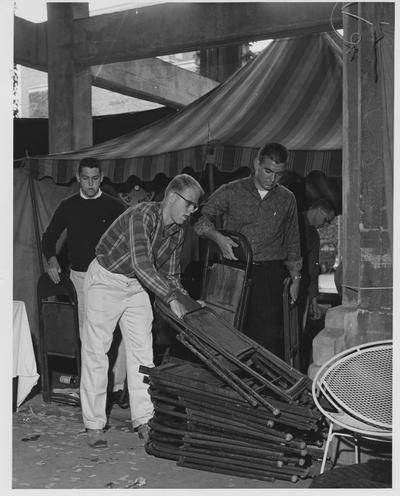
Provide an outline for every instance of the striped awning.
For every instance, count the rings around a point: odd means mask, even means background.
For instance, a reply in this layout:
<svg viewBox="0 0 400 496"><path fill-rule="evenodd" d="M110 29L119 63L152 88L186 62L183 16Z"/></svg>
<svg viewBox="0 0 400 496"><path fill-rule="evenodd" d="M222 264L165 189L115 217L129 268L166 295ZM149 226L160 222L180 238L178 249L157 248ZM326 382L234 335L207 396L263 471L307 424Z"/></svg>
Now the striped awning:
<svg viewBox="0 0 400 496"><path fill-rule="evenodd" d="M291 151L289 167L302 175L314 169L321 170L330 175L341 175L342 121L342 73L341 50L330 35L325 33L299 38L290 38L275 40L256 57L219 86L177 113L140 130L79 151L29 159L38 177L51 176L57 182L67 182L73 177L79 160L86 156L95 157L102 161L104 174L115 182L124 182L129 176L134 175L145 181L153 179L156 174L163 173L171 177L187 167L197 171L202 171L207 163L211 163L223 171L232 171L238 168L251 165L257 149L267 141L281 142Z"/></svg>

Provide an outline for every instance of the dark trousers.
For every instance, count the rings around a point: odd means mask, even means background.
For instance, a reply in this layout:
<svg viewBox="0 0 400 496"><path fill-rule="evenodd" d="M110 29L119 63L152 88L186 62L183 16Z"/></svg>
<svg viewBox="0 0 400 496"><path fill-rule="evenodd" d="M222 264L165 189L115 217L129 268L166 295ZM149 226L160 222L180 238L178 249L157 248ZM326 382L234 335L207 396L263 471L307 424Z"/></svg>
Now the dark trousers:
<svg viewBox="0 0 400 496"><path fill-rule="evenodd" d="M284 357L283 311L283 284L284 280L287 275L287 271L282 261L268 261L253 265L251 275L252 283L245 327L245 334L280 358Z"/></svg>

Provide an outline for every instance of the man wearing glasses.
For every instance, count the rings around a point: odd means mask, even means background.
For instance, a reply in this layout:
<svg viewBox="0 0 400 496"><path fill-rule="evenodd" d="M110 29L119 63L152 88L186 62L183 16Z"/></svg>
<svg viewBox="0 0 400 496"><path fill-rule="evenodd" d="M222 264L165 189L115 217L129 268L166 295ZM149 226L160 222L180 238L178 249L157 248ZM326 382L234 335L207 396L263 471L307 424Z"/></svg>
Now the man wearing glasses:
<svg viewBox="0 0 400 496"><path fill-rule="evenodd" d="M206 237L216 242L225 258L235 260L233 249L236 245L234 241L218 232L215 227L217 219L222 217L222 228L245 234L251 245L253 254L252 285L244 333L281 358L284 356L283 330L283 282L288 270L292 280L290 291L290 296L293 301L297 300L301 276L300 272L302 263L300 249L296 200L293 194L286 188L279 184L279 180L286 170L288 152L283 145L276 143L268 143L259 150L254 162L254 172L251 176L231 182L222 186L212 194L202 209L201 216L195 225L197 235Z"/></svg>
<svg viewBox="0 0 400 496"><path fill-rule="evenodd" d="M184 233L183 225L197 208L203 191L198 182L189 175L183 174L175 177L167 187L162 202L143 202L129 209L120 216L102 236L96 248L96 257L89 267L85 281L87 307L82 336L81 400L83 420L87 431L89 445L94 448L107 448L107 440L103 432L106 424L107 352L110 346L115 325L119 321L127 357L127 378L133 428L138 432L140 438L147 440L148 432L148 421L153 415L153 406L142 375L139 371L140 365L153 367L152 334L152 324L153 316L148 291L165 302L177 316L182 317L187 311L180 298L187 294L180 282L180 262Z"/></svg>

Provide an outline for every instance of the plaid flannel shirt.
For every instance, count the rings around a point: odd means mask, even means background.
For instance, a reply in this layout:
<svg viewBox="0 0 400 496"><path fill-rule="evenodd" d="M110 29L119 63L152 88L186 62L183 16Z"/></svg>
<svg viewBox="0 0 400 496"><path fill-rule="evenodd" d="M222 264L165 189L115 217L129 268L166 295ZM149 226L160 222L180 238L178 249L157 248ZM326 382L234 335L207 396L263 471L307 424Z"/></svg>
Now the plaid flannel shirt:
<svg viewBox="0 0 400 496"><path fill-rule="evenodd" d="M155 202L144 202L130 208L118 218L114 222L103 235L96 248L96 256L101 266L111 272L137 278L147 289L168 303L177 297L179 293L187 294L180 282L180 260L184 235L184 229L176 224L166 227L163 222L161 203Z"/></svg>

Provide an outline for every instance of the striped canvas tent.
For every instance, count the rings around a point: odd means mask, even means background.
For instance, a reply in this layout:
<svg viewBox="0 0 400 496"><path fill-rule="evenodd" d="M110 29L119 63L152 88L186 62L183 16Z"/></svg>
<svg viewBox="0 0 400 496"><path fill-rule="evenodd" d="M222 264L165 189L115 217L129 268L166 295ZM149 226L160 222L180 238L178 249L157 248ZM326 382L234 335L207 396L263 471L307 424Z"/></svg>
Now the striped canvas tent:
<svg viewBox="0 0 400 496"><path fill-rule="evenodd" d="M251 164L257 150L266 140L282 142L291 151L289 167L305 177L310 170L320 170L331 176L341 176L342 66L338 49L328 35L316 35L297 39L285 39L274 41L252 61L211 92L172 116L163 119L140 130L83 150L67 153L26 159L25 166L14 169L14 281L13 298L25 301L33 335L38 336L36 293L36 281L44 269L40 246L41 235L59 201L77 190L77 182L71 182L79 159L84 156L94 156L101 160L105 175L114 183L123 183L133 174L143 181L151 181L160 172L170 177L188 167L198 172L204 170L207 163L213 164L221 171L220 176Z"/></svg>
<svg viewBox="0 0 400 496"><path fill-rule="evenodd" d="M170 177L187 167L197 171L202 171L207 163L213 164L221 171L232 171L252 163L257 149L267 141L276 141L285 145L290 151L289 168L304 176L311 170L320 170L331 176L341 176L342 120L342 71L341 50L331 35L326 33L299 38L288 38L273 41L253 60L235 73L226 81L176 114L133 133L128 134L92 147L73 152L28 159L38 178L49 176L59 183L67 182L72 178L79 159L85 156L92 156L101 159L105 175L113 182L125 182L129 176L134 175L145 181L152 180L156 174L163 173Z"/></svg>

